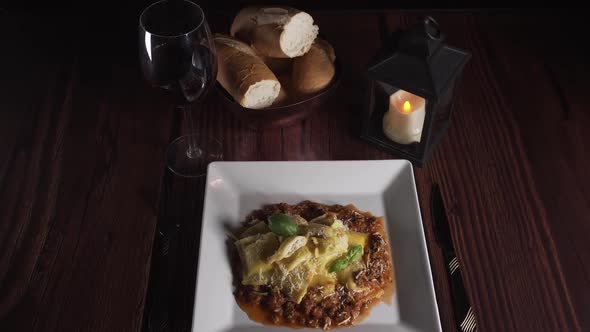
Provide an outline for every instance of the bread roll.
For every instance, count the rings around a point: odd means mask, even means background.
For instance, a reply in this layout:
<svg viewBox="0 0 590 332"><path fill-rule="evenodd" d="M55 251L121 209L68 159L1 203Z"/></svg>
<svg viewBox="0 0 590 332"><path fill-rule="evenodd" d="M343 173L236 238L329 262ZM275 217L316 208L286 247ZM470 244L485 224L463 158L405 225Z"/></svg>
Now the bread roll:
<svg viewBox="0 0 590 332"><path fill-rule="evenodd" d="M279 95L273 104L273 106L282 106L287 104L290 102L292 102L290 92L290 79L291 77L289 72L284 73L276 76L281 84L281 88L279 94Z"/></svg>
<svg viewBox="0 0 590 332"><path fill-rule="evenodd" d="M259 55L263 61L277 76L288 73L290 75L292 64L293 59L289 58L278 58L268 57L261 55ZM280 82L280 76L279 79Z"/></svg>
<svg viewBox="0 0 590 332"><path fill-rule="evenodd" d="M307 52L318 34L318 28L313 19L309 14L293 8L284 6L278 6L274 7L247 7L240 11L235 17L230 30L231 35L246 42L251 44L260 54L270 57L283 58L291 58L303 55Z"/></svg>
<svg viewBox="0 0 590 332"><path fill-rule="evenodd" d="M287 104L289 99L288 100L288 95L284 87L281 84L281 88L278 96L273 103L272 106L282 106Z"/></svg>
<svg viewBox="0 0 590 332"><path fill-rule="evenodd" d="M258 13L261 7L246 7L239 11L235 17L230 28L230 35L235 38L239 39L245 42L249 43L251 39L251 33L257 25L257 19Z"/></svg>
<svg viewBox="0 0 590 332"><path fill-rule="evenodd" d="M265 108L273 104L280 92L281 84L273 73L255 53L249 46L239 41L228 36L220 35L216 35L214 39L217 52L218 68L218 72L217 79L227 92L241 105L248 108L257 109Z"/></svg>
<svg viewBox="0 0 590 332"><path fill-rule="evenodd" d="M305 95L317 92L327 87L331 82L335 74L335 68L334 64L335 58L335 54L331 45L324 40L318 38L314 43L306 54L293 60L292 77L292 86L291 91L299 95Z"/></svg>

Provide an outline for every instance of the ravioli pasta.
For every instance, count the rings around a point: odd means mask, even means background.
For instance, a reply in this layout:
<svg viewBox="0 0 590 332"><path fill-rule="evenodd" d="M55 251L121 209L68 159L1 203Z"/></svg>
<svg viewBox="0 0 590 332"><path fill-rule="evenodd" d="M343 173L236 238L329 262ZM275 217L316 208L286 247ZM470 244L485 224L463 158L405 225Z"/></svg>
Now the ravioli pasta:
<svg viewBox="0 0 590 332"><path fill-rule="evenodd" d="M329 290L333 290L338 281L353 289L357 286L352 279L352 272L362 269L362 263L352 264L347 268L336 273L329 273L329 264L346 253L351 245L365 246L367 234L352 232L333 214L325 214L308 222L299 217L299 235L284 237L276 236L263 221L259 221L244 231L235 243L243 265L242 285L266 285L279 287L279 289L293 299L296 303L300 303L310 286L322 285Z"/></svg>
<svg viewBox="0 0 590 332"><path fill-rule="evenodd" d="M234 272L239 274L236 297L243 309L247 303L255 305L258 311L267 311L271 322L299 326L328 328L332 326L351 325L363 310L368 310L369 305L380 300L388 287L393 286L392 271L388 246L383 235L382 220L356 211L352 207L326 206L306 201L294 206L284 204L272 205L265 210L256 211L248 221L247 226L237 233L233 243L237 253L237 263Z"/></svg>

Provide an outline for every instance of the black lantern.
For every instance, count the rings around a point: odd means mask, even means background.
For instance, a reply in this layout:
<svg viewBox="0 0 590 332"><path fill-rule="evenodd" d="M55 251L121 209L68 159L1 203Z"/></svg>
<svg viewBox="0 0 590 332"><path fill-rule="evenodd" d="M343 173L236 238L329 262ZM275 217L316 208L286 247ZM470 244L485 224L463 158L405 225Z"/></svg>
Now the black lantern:
<svg viewBox="0 0 590 332"><path fill-rule="evenodd" d="M411 161L419 167L423 165L450 124L453 107L453 92L455 84L470 56L468 52L443 44L444 39L435 20L429 16L421 19L410 29L397 34L397 39L392 40L394 52L381 57L368 68L369 87L368 92L368 109L365 115L362 132L362 138Z"/></svg>

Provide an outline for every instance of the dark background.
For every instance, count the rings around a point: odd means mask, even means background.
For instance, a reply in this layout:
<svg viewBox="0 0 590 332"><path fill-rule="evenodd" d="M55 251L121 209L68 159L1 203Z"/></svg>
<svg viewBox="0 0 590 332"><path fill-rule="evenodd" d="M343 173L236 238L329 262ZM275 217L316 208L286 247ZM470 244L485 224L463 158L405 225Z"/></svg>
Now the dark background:
<svg viewBox="0 0 590 332"><path fill-rule="evenodd" d="M51 54L45 54L35 61L60 61L66 58L75 50L85 50L91 53L84 55L121 63L137 63L136 55L138 18L142 10L155 1L143 0L117 1L80 1L58 0L56 1L34 1L0 4L0 19L5 21L0 35L25 31L31 38L23 43L35 43L51 48ZM560 23L556 25L568 33L561 36L574 44L579 43L583 48L586 29L585 10L566 6L574 1L559 1L564 8L540 8L525 6L523 1L406 1L385 1L379 0L361 1L238 1L202 0L195 2L202 6L207 16L216 18L209 22L214 32L225 32L233 16L241 7L258 4L283 4L318 13L345 12L406 11L453 12L466 12L492 15L511 13L522 16L525 21L527 16L546 17L547 24Z"/></svg>

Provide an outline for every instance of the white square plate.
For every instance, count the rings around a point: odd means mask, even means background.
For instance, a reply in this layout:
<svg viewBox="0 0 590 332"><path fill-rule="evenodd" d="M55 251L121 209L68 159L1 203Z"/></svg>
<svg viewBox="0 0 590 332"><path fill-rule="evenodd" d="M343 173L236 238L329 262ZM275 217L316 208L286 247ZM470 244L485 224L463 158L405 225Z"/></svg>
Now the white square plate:
<svg viewBox="0 0 590 332"><path fill-rule="evenodd" d="M391 305L381 303L375 306L367 317L357 326L333 330L356 332L378 332L441 331L440 324L414 179L412 165L406 160L380 160L374 161L218 162L212 163L208 170L199 257L199 262L193 318L193 332L248 332L293 331L293 329L265 326L250 320L235 302L232 291L232 275L226 248L227 229L241 223L248 213L267 204L283 202L294 204L304 200L310 200L328 204L353 204L361 210L370 212L378 216L384 216L394 263L396 291ZM318 331L313 329L299 329L298 331Z"/></svg>

